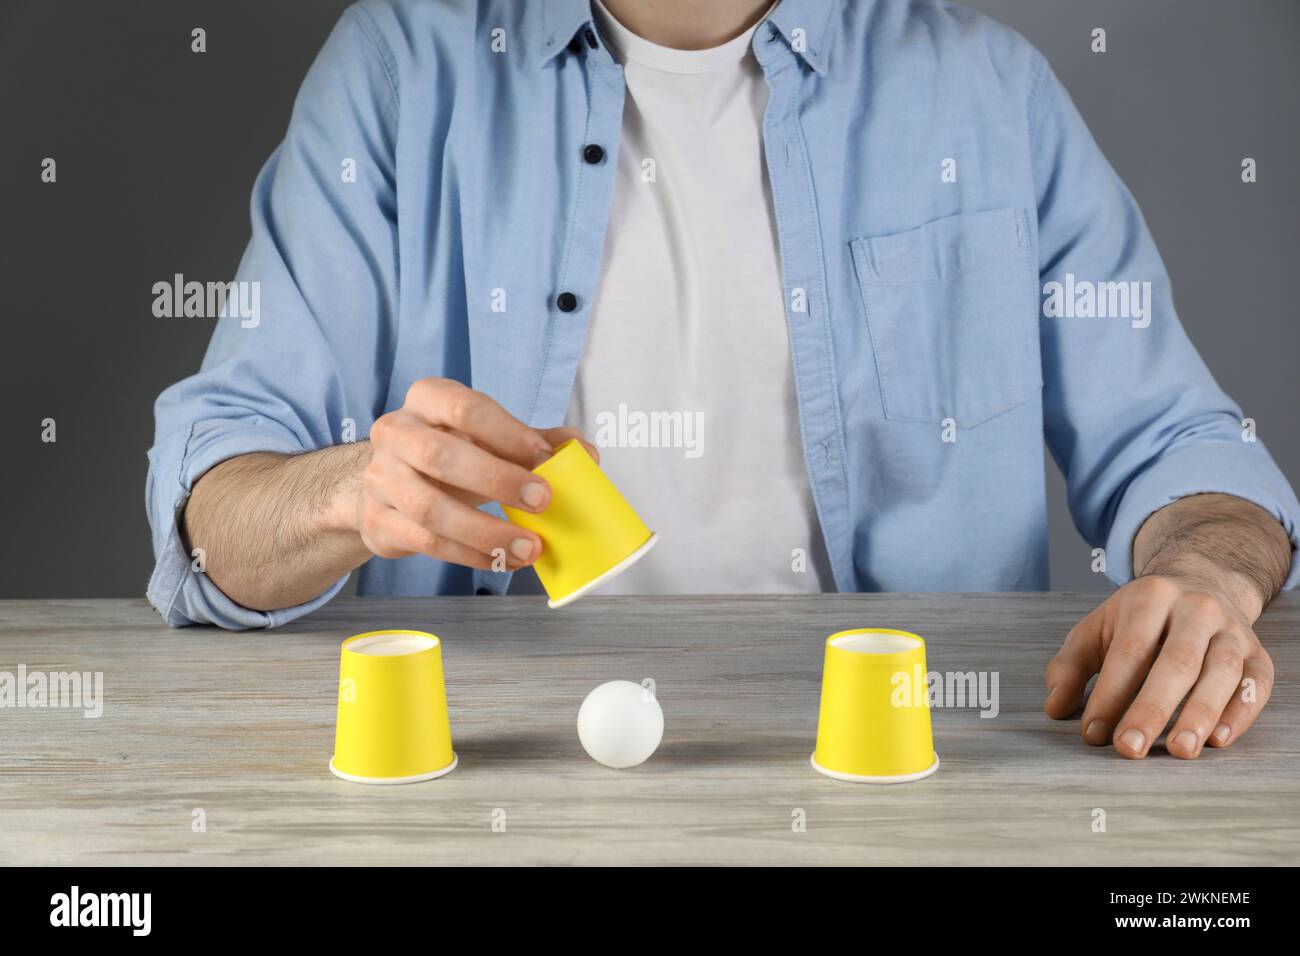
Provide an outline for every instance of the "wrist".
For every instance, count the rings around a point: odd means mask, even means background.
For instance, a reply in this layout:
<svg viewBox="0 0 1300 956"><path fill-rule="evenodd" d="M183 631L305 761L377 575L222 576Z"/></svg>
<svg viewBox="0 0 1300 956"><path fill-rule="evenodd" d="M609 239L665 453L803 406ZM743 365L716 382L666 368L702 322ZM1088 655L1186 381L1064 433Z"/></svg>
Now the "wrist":
<svg viewBox="0 0 1300 956"><path fill-rule="evenodd" d="M1227 599L1240 615L1252 623L1282 586L1290 569L1291 543L1282 525L1271 513L1246 500L1222 493L1204 493L1179 498L1147 517L1133 542L1133 565L1136 576L1165 575Z"/></svg>
<svg viewBox="0 0 1300 956"><path fill-rule="evenodd" d="M1184 553L1176 555L1158 554L1147 563L1138 577L1159 576L1173 579L1189 589L1208 593L1229 604L1249 625L1259 617L1269 598L1261 594L1258 584L1246 575L1219 566L1212 560L1201 555Z"/></svg>
<svg viewBox="0 0 1300 956"><path fill-rule="evenodd" d="M325 506L319 514L319 532L342 538L353 537L361 548L365 548L360 543L358 504L362 475L370 461L371 453L369 441L360 441L346 445L335 446L331 451L338 459L331 471L330 488Z"/></svg>

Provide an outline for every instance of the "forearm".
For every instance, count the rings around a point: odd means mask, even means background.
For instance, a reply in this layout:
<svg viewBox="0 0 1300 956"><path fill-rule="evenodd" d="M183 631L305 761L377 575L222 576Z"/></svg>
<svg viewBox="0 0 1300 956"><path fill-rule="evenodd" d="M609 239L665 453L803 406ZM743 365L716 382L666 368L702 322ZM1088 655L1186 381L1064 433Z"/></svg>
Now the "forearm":
<svg viewBox="0 0 1300 956"><path fill-rule="evenodd" d="M1136 576L1160 574L1177 575L1226 597L1252 623L1282 587L1291 566L1291 546L1285 530L1273 516L1251 502L1226 494L1202 494L1181 498L1151 515L1134 538L1133 565Z"/></svg>
<svg viewBox="0 0 1300 956"><path fill-rule="evenodd" d="M232 458L213 467L197 481L181 517L181 531L189 550L202 549L204 572L221 591L238 604L259 611L295 606L320 594L343 575L371 557L357 530L356 502L361 476L370 459L369 442L357 442L299 455L257 453Z"/></svg>

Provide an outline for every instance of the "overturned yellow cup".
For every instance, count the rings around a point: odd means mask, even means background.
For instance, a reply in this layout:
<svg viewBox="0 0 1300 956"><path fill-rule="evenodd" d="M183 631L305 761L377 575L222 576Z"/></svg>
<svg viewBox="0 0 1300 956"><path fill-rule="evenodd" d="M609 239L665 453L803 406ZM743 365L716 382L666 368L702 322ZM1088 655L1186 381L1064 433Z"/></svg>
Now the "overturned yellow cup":
<svg viewBox="0 0 1300 956"><path fill-rule="evenodd" d="M868 783L903 783L923 778L937 770L940 761L934 750L927 684L916 687L915 674L926 675L925 644L920 636L901 630L871 628L841 631L828 637L826 644L816 750L810 759L815 770L841 781Z"/></svg>
<svg viewBox="0 0 1300 956"><path fill-rule="evenodd" d="M336 776L353 782L375 784L403 784L436 778L452 771L458 763L452 745L439 638L431 634L403 629L368 632L350 638L342 644L335 749L329 768Z"/></svg>
<svg viewBox="0 0 1300 956"><path fill-rule="evenodd" d="M549 598L548 604L553 609L569 604L631 566L652 548L657 539L577 439L570 439L556 448L554 454L532 471L547 481L553 494L545 512L535 514L507 507L503 509L510 521L539 535L543 543L542 553L533 566Z"/></svg>

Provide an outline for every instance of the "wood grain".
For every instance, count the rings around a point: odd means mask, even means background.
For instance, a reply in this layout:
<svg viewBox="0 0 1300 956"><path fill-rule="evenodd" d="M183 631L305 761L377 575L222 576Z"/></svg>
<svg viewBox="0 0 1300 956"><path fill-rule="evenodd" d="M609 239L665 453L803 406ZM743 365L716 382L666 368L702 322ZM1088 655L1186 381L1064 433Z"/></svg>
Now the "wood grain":
<svg viewBox="0 0 1300 956"><path fill-rule="evenodd" d="M343 599L288 627L269 632L227 633L203 627L169 631L144 601L0 601L0 671L103 671L105 708L99 720L75 710L0 709L0 864L1062 864L1294 864L1300 861L1300 595L1283 596L1257 628L1278 665L1278 689L1259 723L1239 744L1190 763L1157 750L1141 763L1081 743L1076 721L1053 722L1042 715L1042 670L1071 625L1093 606L1096 595L854 595L673 598L591 598L554 612L539 598ZM1001 713L991 720L972 709L936 709L933 728L943 767L923 782L889 788L843 784L817 775L807 765L815 736L823 639L831 632L853 626L896 626L927 637L931 671L998 671ZM458 769L444 779L403 787L365 787L330 776L339 643L352 633L386 627L422 628L442 636ZM664 743L650 762L628 771L608 771L586 757L576 737L575 716L585 694L602 680L653 678L667 718ZM1106 811L1106 833L1092 832L1094 807ZM192 832L194 809L206 812L206 832ZM806 832L793 831L793 813L806 814ZM504 811L505 832L491 827L496 810Z"/></svg>

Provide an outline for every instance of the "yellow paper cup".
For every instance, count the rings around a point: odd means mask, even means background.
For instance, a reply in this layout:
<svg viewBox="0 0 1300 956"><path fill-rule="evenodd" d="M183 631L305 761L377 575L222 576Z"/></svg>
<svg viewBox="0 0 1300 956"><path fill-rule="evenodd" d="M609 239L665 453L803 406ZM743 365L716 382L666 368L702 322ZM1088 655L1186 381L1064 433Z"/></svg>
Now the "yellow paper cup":
<svg viewBox="0 0 1300 956"><path fill-rule="evenodd" d="M933 748L924 641L917 635L902 630L867 628L839 632L828 637L826 644L817 741L811 764L816 770L837 780L865 783L900 783L922 779L937 770L940 761Z"/></svg>
<svg viewBox="0 0 1300 956"><path fill-rule="evenodd" d="M653 547L657 539L577 439L569 439L556 449L553 456L533 470L551 485L552 498L544 513L536 514L505 507L509 521L538 534L544 545L540 556L533 566L549 597L549 607L558 608L570 603L630 567Z"/></svg>
<svg viewBox="0 0 1300 956"><path fill-rule="evenodd" d="M452 745L439 638L429 633L404 630L382 630L351 637L342 644L335 752L328 766L335 775L352 782L375 784L402 784L432 779L450 773L458 763Z"/></svg>

